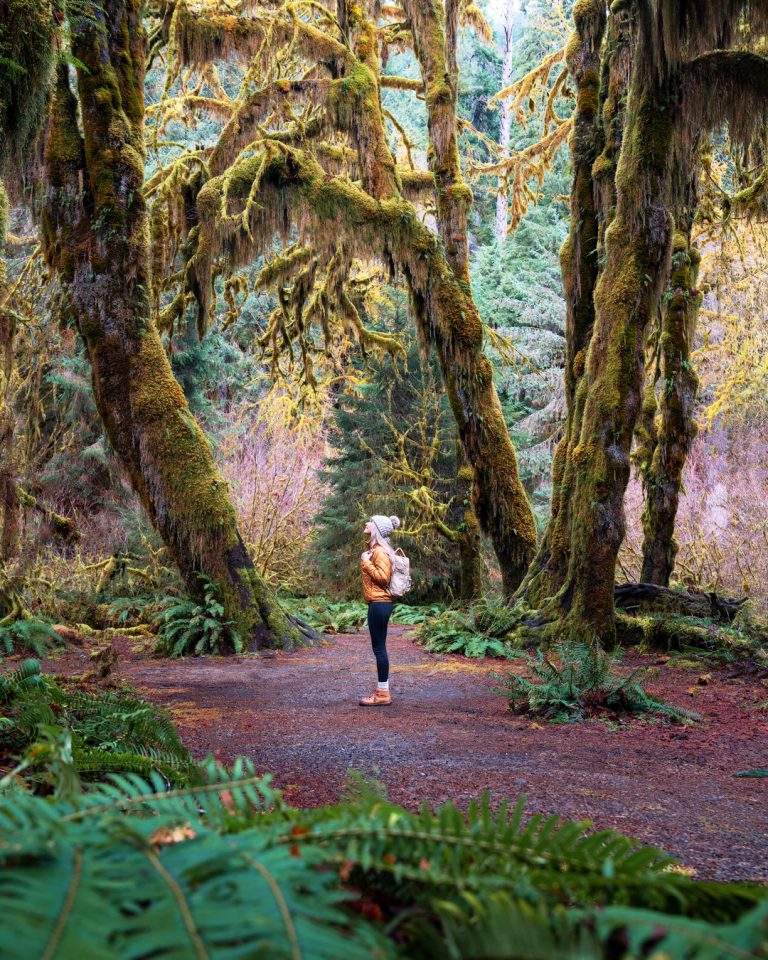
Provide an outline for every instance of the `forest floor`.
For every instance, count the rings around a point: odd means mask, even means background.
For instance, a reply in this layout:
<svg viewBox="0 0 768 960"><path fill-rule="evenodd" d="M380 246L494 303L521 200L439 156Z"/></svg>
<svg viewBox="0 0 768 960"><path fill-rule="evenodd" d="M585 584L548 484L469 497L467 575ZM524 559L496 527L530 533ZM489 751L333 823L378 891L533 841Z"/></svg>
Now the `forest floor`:
<svg viewBox="0 0 768 960"><path fill-rule="evenodd" d="M768 779L734 778L737 771L768 764L768 690L758 679L710 669L711 680L703 686L696 682L702 671L664 664L646 688L668 701L700 712L704 720L689 727L657 722L595 720L568 725L542 724L508 712L505 698L492 692L493 672L511 668L501 660L469 661L457 656L428 654L415 644L407 627L390 627L392 706L362 709L357 701L375 685L368 634L347 634L331 638L329 643L287 654L168 661L136 654L127 638L114 641L120 657L115 673L148 698L169 709L187 746L200 759L210 752L223 763L247 755L261 771L273 773L287 800L300 807L335 801L351 768L382 780L391 800L410 808L453 799L462 806L488 788L493 801L526 795L528 810L592 821L597 828L615 828L644 842L663 847L704 878L768 881ZM87 650L75 648L45 666L52 671L69 675L89 668ZM654 662L650 658L627 656L625 666Z"/></svg>

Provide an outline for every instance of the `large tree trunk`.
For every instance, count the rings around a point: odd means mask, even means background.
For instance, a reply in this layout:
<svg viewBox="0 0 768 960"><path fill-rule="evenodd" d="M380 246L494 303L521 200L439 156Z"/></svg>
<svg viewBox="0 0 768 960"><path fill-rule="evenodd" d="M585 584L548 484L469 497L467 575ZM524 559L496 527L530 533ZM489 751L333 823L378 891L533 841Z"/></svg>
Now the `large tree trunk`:
<svg viewBox="0 0 768 960"><path fill-rule="evenodd" d="M463 294L462 301L442 304L446 318L453 313L449 324L442 323L441 335L435 338L443 376L468 458L475 470L475 507L481 526L490 534L501 568L504 592L510 597L520 583L535 553L537 537L535 519L519 476L515 451L509 438L492 379L492 368L483 353L483 327L471 293L468 265L468 217L473 195L461 172L457 135L458 69L456 59L459 6L457 0L446 0L444 14L441 4L425 4L418 0L406 0L403 6L410 19L416 56L419 60L424 81L430 143L429 162L435 181L438 232L444 245L446 260ZM433 321L424 327L426 333L434 329Z"/></svg>
<svg viewBox="0 0 768 960"><path fill-rule="evenodd" d="M678 548L674 536L674 530L684 465L696 432L694 408L699 381L691 363L691 348L701 298L696 286L700 255L690 240L690 233L678 232L674 237L673 263L670 285L670 296L664 310L659 348L660 352L662 389L659 401L660 422L654 433L655 446L651 460L643 474L645 501L643 516L644 541L641 581L668 587Z"/></svg>
<svg viewBox="0 0 768 960"><path fill-rule="evenodd" d="M235 513L225 483L216 469L208 441L190 413L183 392L175 380L150 312L149 224L142 191L145 159L143 89L146 47L139 0L107 0L103 5L89 4L88 9L72 21L72 52L76 62L77 90L82 120L82 135L78 129L77 101L70 87L67 66L59 67L46 151L48 186L43 222L45 253L67 288L78 327L86 344L91 365L95 399L109 438L143 504L193 593L200 592L200 574L218 586L227 615L243 637L255 645L289 645L301 639L254 568L238 533Z"/></svg>
<svg viewBox="0 0 768 960"><path fill-rule="evenodd" d="M623 500L629 476L629 453L642 392L646 330L667 280L672 241L671 190L673 135L672 97L659 82L650 82L636 65L631 82L621 154L616 176L617 213L605 233L606 264L595 289L595 325L586 361L586 372L577 388L576 404L584 403L578 439L570 457L575 473L571 506L568 573L554 603L560 634L610 646L615 642L614 585L616 557L625 532Z"/></svg>
<svg viewBox="0 0 768 960"><path fill-rule="evenodd" d="M599 213L592 171L603 144L600 104L600 53L606 21L605 6L600 0L583 5L576 21L576 30L568 46L567 58L569 70L576 84L577 96L571 147L574 171L571 198L570 231L560 253L566 300L566 423L564 436L557 445L553 461L551 514L537 554L516 596L517 603L535 608L562 587L567 572L569 555L570 504L577 471L571 454L578 443L584 402L576 403L577 388L584 374L586 356L594 324L594 291L598 275L598 253Z"/></svg>

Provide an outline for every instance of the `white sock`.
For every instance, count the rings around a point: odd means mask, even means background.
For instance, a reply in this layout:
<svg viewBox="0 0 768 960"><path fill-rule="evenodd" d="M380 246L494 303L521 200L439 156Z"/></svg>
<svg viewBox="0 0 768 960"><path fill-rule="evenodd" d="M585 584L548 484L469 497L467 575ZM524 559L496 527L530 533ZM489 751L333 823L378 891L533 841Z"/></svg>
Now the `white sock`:
<svg viewBox="0 0 768 960"><path fill-rule="evenodd" d="M377 688L380 690L389 691L389 680L385 681L377 681Z"/></svg>

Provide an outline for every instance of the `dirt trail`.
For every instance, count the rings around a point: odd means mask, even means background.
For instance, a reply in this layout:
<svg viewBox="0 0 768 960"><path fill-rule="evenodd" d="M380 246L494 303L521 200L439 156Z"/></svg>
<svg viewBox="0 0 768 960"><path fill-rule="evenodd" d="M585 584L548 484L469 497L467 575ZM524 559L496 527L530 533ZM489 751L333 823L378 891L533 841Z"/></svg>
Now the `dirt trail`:
<svg viewBox="0 0 768 960"><path fill-rule="evenodd" d="M711 684L695 688L697 672L667 666L649 688L667 700L700 711L706 720L689 729L660 723L615 725L597 721L566 726L539 725L507 713L505 700L489 690L498 661L468 662L459 657L426 655L412 640L406 628L390 628L392 706L361 709L356 700L372 689L374 677L368 635L339 635L328 645L279 656L171 661L136 659L126 641L118 641L121 657L118 673L152 699L169 707L188 746L197 757L211 752L223 762L245 754L263 771L270 771L293 804L312 805L335 800L350 767L374 775L385 783L390 798L409 807L452 799L462 804L489 788L494 800L526 794L529 810L592 820L597 827L612 827L669 850L705 878L768 880L768 780L734 778L734 772L768 763L768 711L758 709L768 696L765 686L753 679L729 679L726 671L714 672ZM86 655L81 651L49 665L54 670L79 673Z"/></svg>

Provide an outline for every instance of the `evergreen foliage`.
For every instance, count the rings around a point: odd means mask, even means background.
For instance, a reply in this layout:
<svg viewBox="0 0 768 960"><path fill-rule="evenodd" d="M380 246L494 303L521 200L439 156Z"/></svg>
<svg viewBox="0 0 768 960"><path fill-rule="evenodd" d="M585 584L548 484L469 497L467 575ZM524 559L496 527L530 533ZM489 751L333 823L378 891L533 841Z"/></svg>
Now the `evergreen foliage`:
<svg viewBox="0 0 768 960"><path fill-rule="evenodd" d="M414 487L411 479L394 477L383 468L381 461L398 462L398 452L394 431L403 432L419 418L426 419L426 434L441 444L436 470L440 493L448 501L454 493L456 472L455 433L449 426L450 419L445 398L441 399L437 415L422 406L425 389L424 371L417 344L411 341L403 370L395 372L389 360L370 360L364 381L354 391L339 397L333 411L331 442L336 451L329 460L325 476L332 488L317 517L316 547L314 557L323 585L336 596L351 598L359 595L359 556L367 545L363 528L368 518L376 513L396 514L407 519L409 504L407 493ZM410 555L414 588L408 596L417 601L443 597L458 592L458 558L437 535L426 533L417 538L398 534L396 542ZM432 359L432 378L440 379Z"/></svg>

